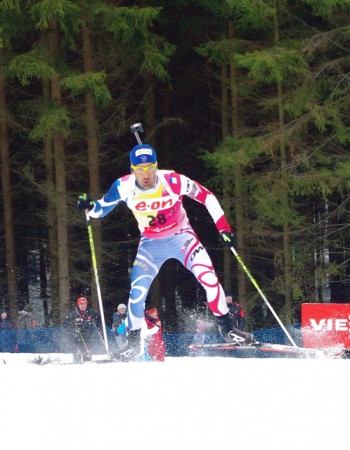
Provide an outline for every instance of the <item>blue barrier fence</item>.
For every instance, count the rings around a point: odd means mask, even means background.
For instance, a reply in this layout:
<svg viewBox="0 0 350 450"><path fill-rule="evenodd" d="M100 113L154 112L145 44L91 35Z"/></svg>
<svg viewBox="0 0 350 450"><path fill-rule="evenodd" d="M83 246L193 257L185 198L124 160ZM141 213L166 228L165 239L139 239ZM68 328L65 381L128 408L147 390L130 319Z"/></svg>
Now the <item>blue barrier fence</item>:
<svg viewBox="0 0 350 450"><path fill-rule="evenodd" d="M31 330L0 330L0 352L42 353L71 353L73 350L72 345L62 327L52 327L48 328L39 328ZM188 347L194 340L203 337L193 334L164 334L164 339L167 346L167 356L186 356L190 355ZM269 328L271 329L259 330L254 332L255 337L262 342L266 342L282 344L291 344L286 335L281 328ZM288 331L296 344L302 346L300 323L292 326L287 327ZM203 335L205 339L201 339L202 343L213 343L222 342L221 338L217 333ZM113 351L117 349L118 345L115 339L115 336L111 329L107 328L107 335L110 349ZM104 346L101 339L97 338L92 349L95 354L104 353Z"/></svg>

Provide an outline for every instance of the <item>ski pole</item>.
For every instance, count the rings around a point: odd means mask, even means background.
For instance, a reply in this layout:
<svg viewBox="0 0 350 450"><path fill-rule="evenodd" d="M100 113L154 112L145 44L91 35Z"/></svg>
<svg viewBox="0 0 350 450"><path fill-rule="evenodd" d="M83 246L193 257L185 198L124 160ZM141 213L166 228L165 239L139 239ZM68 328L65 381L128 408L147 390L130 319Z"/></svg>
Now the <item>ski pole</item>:
<svg viewBox="0 0 350 450"><path fill-rule="evenodd" d="M89 348L88 348L84 338L83 337L82 333L78 326L75 326L75 329L78 331L80 340L83 344L87 352L90 352Z"/></svg>
<svg viewBox="0 0 350 450"><path fill-rule="evenodd" d="M234 255L245 272L257 290L260 295L261 296L272 313L290 341L294 347L298 347L294 341L278 316L269 302L250 272L237 252L234 247L230 247L231 250Z"/></svg>
<svg viewBox="0 0 350 450"><path fill-rule="evenodd" d="M96 288L99 304L101 315L101 319L103 332L105 351L106 349L107 358L110 358L110 356L106 328L104 314L102 299L97 267L97 263L94 243L92 227L89 215L86 208L85 212L87 223L90 247L91 251L92 263L94 272Z"/></svg>
<svg viewBox="0 0 350 450"><path fill-rule="evenodd" d="M134 134L137 141L140 146L142 143L141 139L140 138L138 133L140 132L141 133L144 131L141 123L136 123L130 126L130 128L131 132Z"/></svg>
<svg viewBox="0 0 350 450"><path fill-rule="evenodd" d="M102 343L104 344L104 339L97 327L95 322L93 322L93 325L97 334L99 337Z"/></svg>

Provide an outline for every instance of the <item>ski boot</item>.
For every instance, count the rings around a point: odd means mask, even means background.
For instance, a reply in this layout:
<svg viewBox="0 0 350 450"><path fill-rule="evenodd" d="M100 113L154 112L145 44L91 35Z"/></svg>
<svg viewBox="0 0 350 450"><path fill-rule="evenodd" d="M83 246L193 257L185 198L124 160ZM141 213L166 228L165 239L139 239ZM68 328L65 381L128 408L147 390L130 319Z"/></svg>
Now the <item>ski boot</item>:
<svg viewBox="0 0 350 450"><path fill-rule="evenodd" d="M128 362L129 361L133 361L137 360L141 350L141 340L140 335L141 329L137 330L130 330L128 336L128 341L126 345L122 348L118 350L112 355L113 359L120 361Z"/></svg>
<svg viewBox="0 0 350 450"><path fill-rule="evenodd" d="M246 345L250 346L251 345L258 345L259 342L255 340L253 334L245 332L234 327L233 322L231 318L228 313L222 316L215 316L218 324L220 334L227 343L232 343L237 346Z"/></svg>

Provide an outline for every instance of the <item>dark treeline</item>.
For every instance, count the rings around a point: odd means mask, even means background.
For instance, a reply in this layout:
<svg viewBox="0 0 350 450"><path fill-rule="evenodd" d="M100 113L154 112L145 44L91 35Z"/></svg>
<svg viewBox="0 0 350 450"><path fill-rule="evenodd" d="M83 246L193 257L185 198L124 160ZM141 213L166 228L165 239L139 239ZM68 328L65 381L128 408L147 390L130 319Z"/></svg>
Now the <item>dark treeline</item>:
<svg viewBox="0 0 350 450"><path fill-rule="evenodd" d="M137 1L81 0L0 0L0 66L1 238L0 279L1 306L9 307L12 318L25 302L38 300L43 307L46 323L60 324L77 295L86 294L95 308L97 302L85 216L76 211L77 196L85 192L98 199L117 178L129 171L128 153L136 143L129 126L141 121L145 130L142 139L156 148L161 168L170 168L194 178L216 193L237 235L237 251L282 319L288 324L299 320L301 302L347 302L350 285L348 208L350 168L349 145L350 2L342 0L141 0ZM127 303L129 287L128 274L140 235L128 209L120 207L101 221L93 221L94 240L107 323L119 302ZM185 200L191 222L210 253L224 288L232 290L246 309L249 329L276 325L271 313L264 314L264 303L230 251L223 250L215 226L202 206ZM172 260L165 265L152 286L149 300L161 308L167 331L180 329L181 311L205 310L204 298L192 275Z"/></svg>

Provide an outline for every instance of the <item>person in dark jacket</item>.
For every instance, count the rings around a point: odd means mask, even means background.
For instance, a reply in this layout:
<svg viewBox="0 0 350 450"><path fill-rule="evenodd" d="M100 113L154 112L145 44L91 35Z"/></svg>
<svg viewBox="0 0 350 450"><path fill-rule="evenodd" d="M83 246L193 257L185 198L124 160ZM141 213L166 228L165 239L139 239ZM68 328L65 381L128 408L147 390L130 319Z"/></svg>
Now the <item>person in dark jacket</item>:
<svg viewBox="0 0 350 450"><path fill-rule="evenodd" d="M33 313L33 308L30 303L26 303L23 309L18 311L17 324L17 346L19 352L27 352L31 353L35 352L35 336L33 330L35 328L36 324Z"/></svg>
<svg viewBox="0 0 350 450"><path fill-rule="evenodd" d="M13 352L15 343L12 323L7 313L6 309L1 309L0 312L0 352Z"/></svg>
<svg viewBox="0 0 350 450"><path fill-rule="evenodd" d="M119 334L118 331L119 326L124 322L126 318L126 314L127 306L124 304L119 304L117 308L117 312L113 313L112 322L112 330L116 333L114 334Z"/></svg>
<svg viewBox="0 0 350 450"><path fill-rule="evenodd" d="M73 356L74 362L78 362L87 361L92 359L93 350L100 344L103 343L101 318L99 314L88 306L88 301L86 297L81 296L76 300L76 305L70 313L66 317L63 323L63 326L67 333L69 340L73 347Z"/></svg>
<svg viewBox="0 0 350 450"><path fill-rule="evenodd" d="M226 291L226 302L229 309L229 312L230 316L233 320L234 324L235 327L240 330L244 330L245 324L245 314L244 310L242 306L239 302L233 300L233 296L232 292L228 291L227 293Z"/></svg>
<svg viewBox="0 0 350 450"><path fill-rule="evenodd" d="M8 330L13 328L12 325L12 323L10 319L6 310L4 309L1 310L0 319L0 330Z"/></svg>
<svg viewBox="0 0 350 450"><path fill-rule="evenodd" d="M120 348L124 346L127 342L127 332L125 324L127 307L125 304L119 304L117 308L117 312L113 313L112 322L112 330L114 331L117 347Z"/></svg>
<svg viewBox="0 0 350 450"><path fill-rule="evenodd" d="M32 304L29 303L25 304L24 309L19 311L18 313L17 322L17 329L20 330L29 330L34 329L36 325L35 320L33 314L33 309Z"/></svg>

